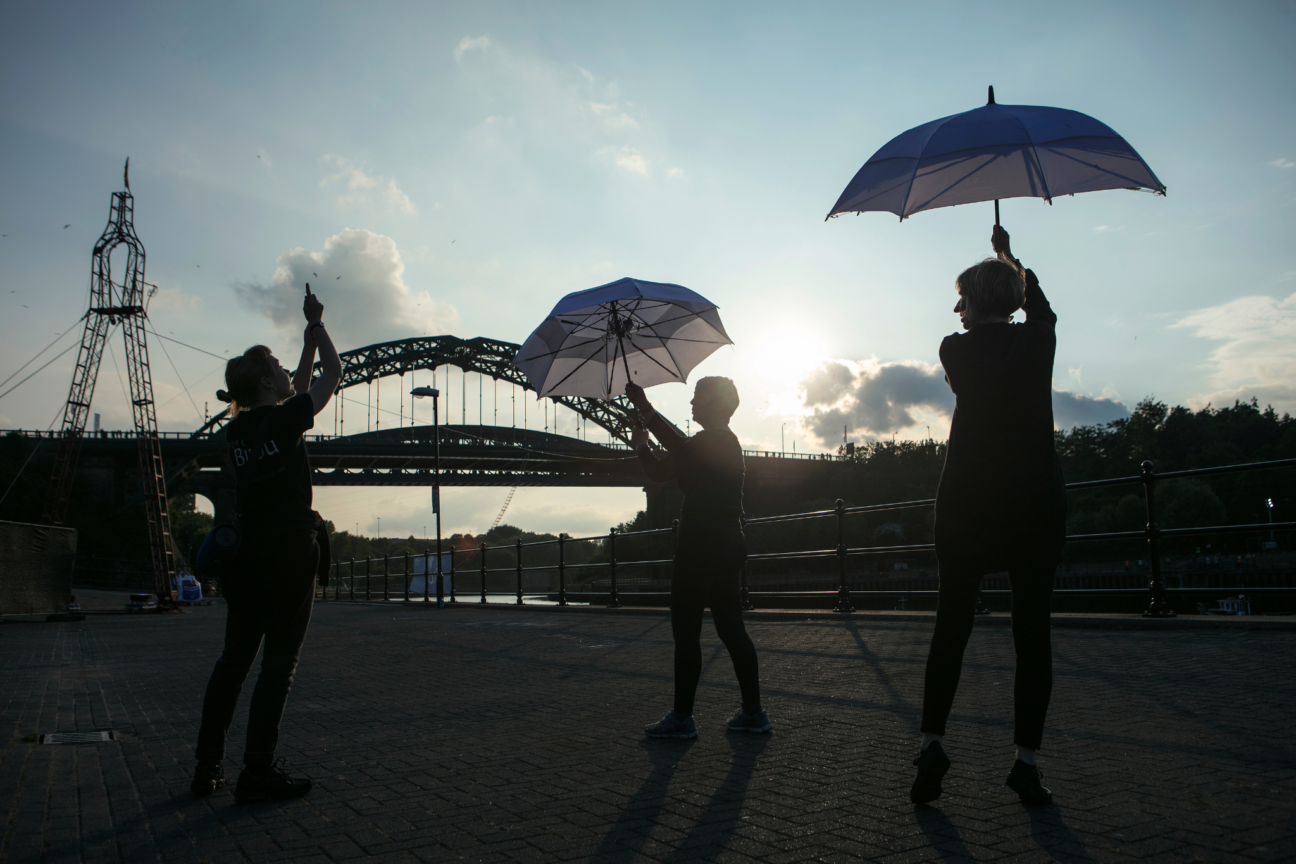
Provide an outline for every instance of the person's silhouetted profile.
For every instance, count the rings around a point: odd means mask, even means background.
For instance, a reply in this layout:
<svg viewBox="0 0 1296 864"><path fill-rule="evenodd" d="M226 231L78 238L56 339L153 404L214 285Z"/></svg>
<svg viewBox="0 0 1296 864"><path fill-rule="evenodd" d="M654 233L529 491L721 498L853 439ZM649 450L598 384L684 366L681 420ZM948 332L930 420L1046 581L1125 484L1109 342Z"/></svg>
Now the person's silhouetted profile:
<svg viewBox="0 0 1296 864"><path fill-rule="evenodd" d="M234 794L239 802L296 798L310 791L311 780L293 777L275 760L280 724L309 623L325 533L320 515L312 509L311 471L303 437L337 389L342 373L340 358L322 321L324 307L307 285L303 309L307 322L303 351L296 376L292 376L265 346L254 346L226 363L226 390L218 391L218 398L231 404L232 418L225 430L229 457L237 477L235 524L242 539L236 556L220 573L221 590L228 607L224 647L205 689L191 792L202 798L224 786L225 740L244 681L264 642L262 664L249 707L244 765ZM317 347L321 356L321 375L311 384L313 358Z"/></svg>
<svg viewBox="0 0 1296 864"><path fill-rule="evenodd" d="M939 356L956 399L947 454L936 498L935 543L940 570L937 619L926 667L921 731L923 737L910 800L923 804L941 795L941 781L950 764L942 745L960 675L963 655L972 630L980 580L985 573L1008 571L1012 592L1012 628L1017 660L1014 694L1016 760L1006 782L1027 803L1048 803L1052 795L1042 784L1036 761L1052 686L1050 603L1054 576L1065 538L1065 485L1055 449L1051 391L1056 318L1034 274L1012 256L1007 232L995 225L991 244L998 256L967 269L955 280L960 298L955 308L967 333L954 333L942 342ZM1019 308L1025 312L1025 323L1012 324L1011 316Z"/></svg>
<svg viewBox="0 0 1296 864"><path fill-rule="evenodd" d="M645 473L652 482L676 480L684 495L671 583L671 621L675 647L675 691L673 708L659 721L644 728L648 737L693 738L698 734L692 711L702 668L700 639L704 608L710 608L716 631L728 650L741 689L742 705L726 724L731 731L766 733L773 728L760 700L757 653L741 618L740 575L746 556L742 519L742 498L745 469L741 446L728 424L739 403L737 389L729 378L709 377L698 380L692 402L692 417L703 430L687 438L656 413L641 387L630 382L625 390L647 428L636 428L631 438ZM658 459L647 446L649 430L667 450L664 458Z"/></svg>

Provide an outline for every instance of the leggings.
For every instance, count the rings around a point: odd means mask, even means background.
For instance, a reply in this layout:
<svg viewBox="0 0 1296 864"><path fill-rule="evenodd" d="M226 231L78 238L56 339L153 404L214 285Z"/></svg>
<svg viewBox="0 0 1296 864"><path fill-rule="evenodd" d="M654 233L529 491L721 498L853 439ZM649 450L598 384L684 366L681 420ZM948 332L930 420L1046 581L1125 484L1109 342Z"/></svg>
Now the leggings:
<svg viewBox="0 0 1296 864"><path fill-rule="evenodd" d="M702 668L702 654L700 640L704 608L710 607L717 634L728 650L740 688L744 707L753 710L760 708L758 665L756 651L743 623L740 594L740 571L746 556L744 538L740 528L735 526L712 532L688 535L682 530L671 583L671 621L675 647L675 686L674 713L680 717L691 716Z"/></svg>
<svg viewBox="0 0 1296 864"><path fill-rule="evenodd" d="M1026 562L1009 570L1012 598L1012 631L1017 659L1014 687L1014 744L1034 750L1039 748L1052 687L1050 624L1050 602L1056 565L1051 562ZM936 623L926 667L921 731L925 734L944 735L960 675L964 651L974 625L975 605L982 573L941 565Z"/></svg>
<svg viewBox="0 0 1296 864"><path fill-rule="evenodd" d="M319 551L314 530L245 531L244 545L236 561L220 579L228 608L224 650L213 671L205 693L196 751L199 762L217 762L224 758L226 737L244 682L264 640L265 647L249 710L244 765L271 765L285 707L312 612L316 572Z"/></svg>

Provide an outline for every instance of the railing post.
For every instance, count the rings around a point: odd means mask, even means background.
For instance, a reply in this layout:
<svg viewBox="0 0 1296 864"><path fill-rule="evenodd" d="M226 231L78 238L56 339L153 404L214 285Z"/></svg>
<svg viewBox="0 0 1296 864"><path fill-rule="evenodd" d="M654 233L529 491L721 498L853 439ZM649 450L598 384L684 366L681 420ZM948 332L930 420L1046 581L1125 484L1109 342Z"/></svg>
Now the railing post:
<svg viewBox="0 0 1296 864"><path fill-rule="evenodd" d="M520 536L516 540L516 566L517 584L516 605L523 605L523 575L522 552L522 541Z"/></svg>
<svg viewBox="0 0 1296 864"><path fill-rule="evenodd" d="M389 601L389 553L385 552L383 560L384 564L384 570L383 574L384 578L384 588L383 595L384 601Z"/></svg>
<svg viewBox="0 0 1296 864"><path fill-rule="evenodd" d="M423 601L426 603L430 602L430 572L429 567L430 555L429 550L425 548L424 557L424 592Z"/></svg>
<svg viewBox="0 0 1296 864"><path fill-rule="evenodd" d="M436 580L437 608L440 609L444 608L444 586L442 557L440 543L438 549L437 574Z"/></svg>
<svg viewBox="0 0 1296 864"><path fill-rule="evenodd" d="M371 597L372 557L366 557L366 574L365 597L366 602L371 601Z"/></svg>
<svg viewBox="0 0 1296 864"><path fill-rule="evenodd" d="M354 602L355 598L355 589L354 585L355 569L355 561L353 556L350 560L349 575L349 600Z"/></svg>
<svg viewBox="0 0 1296 864"><path fill-rule="evenodd" d="M1149 460L1141 463L1141 478L1144 489L1147 519L1145 531L1151 562L1151 580L1149 584L1149 604L1142 617L1157 618L1175 617L1175 612L1165 596L1165 588L1161 573L1158 545L1159 529L1156 522L1155 505L1155 488L1156 477L1153 471L1153 463Z"/></svg>
<svg viewBox="0 0 1296 864"><path fill-rule="evenodd" d="M486 543L483 541L480 546L480 575L481 579L480 586L480 603L483 604L487 603L486 572Z"/></svg>
<svg viewBox="0 0 1296 864"><path fill-rule="evenodd" d="M334 574L335 596L335 601L339 601L341 593L340 586L340 561L333 561Z"/></svg>
<svg viewBox="0 0 1296 864"><path fill-rule="evenodd" d="M566 593L565 580L565 547L566 533L560 533L558 537L558 556L559 554L558 568L560 585L559 596L559 606L564 606L568 605Z"/></svg>
<svg viewBox="0 0 1296 864"><path fill-rule="evenodd" d="M741 568L741 609L745 611L755 610L755 607L750 598L748 582L749 572L749 566L745 556ZM741 519L741 524L745 536L745 514Z"/></svg>
<svg viewBox="0 0 1296 864"><path fill-rule="evenodd" d="M838 599L833 611L844 614L853 612L854 608L850 601L850 594L847 584L846 568L847 548L845 540L845 507L843 499L837 499L835 509L837 518L838 534L837 556L839 573L839 582Z"/></svg>
<svg viewBox="0 0 1296 864"><path fill-rule="evenodd" d="M410 560L408 550L404 554L404 602L408 603L410 600L409 590L410 574Z"/></svg>
<svg viewBox="0 0 1296 864"><path fill-rule="evenodd" d="M450 603L457 603L455 584L455 576L456 560L455 549L452 545L448 553L450 558Z"/></svg>
<svg viewBox="0 0 1296 864"><path fill-rule="evenodd" d="M610 565L610 598L606 608L620 608L622 605L619 600L617 585L617 566L615 545L616 527L610 528L609 539Z"/></svg>

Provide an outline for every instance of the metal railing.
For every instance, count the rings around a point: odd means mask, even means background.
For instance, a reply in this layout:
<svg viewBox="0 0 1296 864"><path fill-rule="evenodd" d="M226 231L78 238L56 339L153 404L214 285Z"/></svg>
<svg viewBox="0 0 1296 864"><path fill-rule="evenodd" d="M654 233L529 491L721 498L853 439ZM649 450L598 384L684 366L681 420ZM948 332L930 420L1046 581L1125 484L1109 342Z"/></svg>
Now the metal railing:
<svg viewBox="0 0 1296 864"><path fill-rule="evenodd" d="M527 596L542 597L563 607L576 600L605 601L609 609L621 606L623 597L650 598L667 597L669 591L623 591L618 584L627 568L670 567L679 523L668 528L607 534L576 538L562 535L555 539L490 546L483 542L475 550L450 550L450 602L456 602L456 562L473 554L479 557L473 570L479 578L477 602L488 603L490 597L512 597L514 605L523 605ZM935 552L934 543L850 547L847 543L847 517L932 507L936 499L929 499L849 507L840 498L832 509L744 519L745 530L764 525L826 519L835 519L837 543L833 548L750 553L740 579L743 608L754 609L753 598L835 598L834 612L854 612L853 597L874 594L936 594L935 590L873 590L848 584L847 561L858 556L892 556ZM1069 491L1136 485L1142 488L1147 522L1143 529L1067 536L1067 542L1136 541L1147 544L1149 579L1147 588L1073 588L1056 590L1062 594L1147 592L1147 604L1143 614L1148 617L1171 617L1175 614L1166 595L1172 590L1191 591L1199 589L1167 589L1163 577L1160 545L1164 539L1210 535L1285 532L1296 529L1296 522L1284 522L1162 529L1157 524L1156 487L1159 482L1175 479L1295 467L1296 458L1155 474L1151 461L1142 462L1140 475L1070 483ZM837 582L836 590L752 591L749 587L748 569L752 562L799 561L835 558ZM390 563L387 557L363 560L365 574L359 575L356 561L334 563L333 599L357 599L357 582L363 579L362 599L371 600L375 594L373 564L381 560L383 599L390 600ZM661 536L672 535L672 557L623 560L617 556L617 541ZM601 542L606 559L591 562L568 563L567 550L572 543ZM569 590L568 574L598 573L606 572L607 590ZM525 574L542 572L557 576L557 590L526 591ZM551 545L557 549L556 563L528 564L526 556ZM498 585L500 574L511 574L513 583L508 592L487 591L492 576ZM490 553L512 552L509 566L489 566ZM409 600L410 555L403 556L404 600ZM1296 588L1263 587L1245 590L1251 593L1281 592L1296 593ZM428 602L431 579L425 579L423 600ZM984 589L987 594L1009 593L1007 589ZM424 551L424 559L435 554Z"/></svg>

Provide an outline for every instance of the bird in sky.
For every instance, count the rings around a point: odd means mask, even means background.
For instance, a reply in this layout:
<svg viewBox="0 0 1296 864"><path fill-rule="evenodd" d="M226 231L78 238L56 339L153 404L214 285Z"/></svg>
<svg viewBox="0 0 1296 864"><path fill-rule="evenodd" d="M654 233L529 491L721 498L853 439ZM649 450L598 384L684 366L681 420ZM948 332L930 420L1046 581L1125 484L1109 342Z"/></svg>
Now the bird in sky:
<svg viewBox="0 0 1296 864"><path fill-rule="evenodd" d="M65 230L70 227L70 223L63 225L63 229Z"/></svg>
<svg viewBox="0 0 1296 864"><path fill-rule="evenodd" d="M339 276L337 277L336 277L335 281L340 280L341 277Z"/></svg>
<svg viewBox="0 0 1296 864"><path fill-rule="evenodd" d="M317 278L318 278L318 274L313 272L313 274L311 274Z"/></svg>
<svg viewBox="0 0 1296 864"><path fill-rule="evenodd" d="M260 159L262 158L259 153L258 155L257 153L257 158Z"/></svg>

